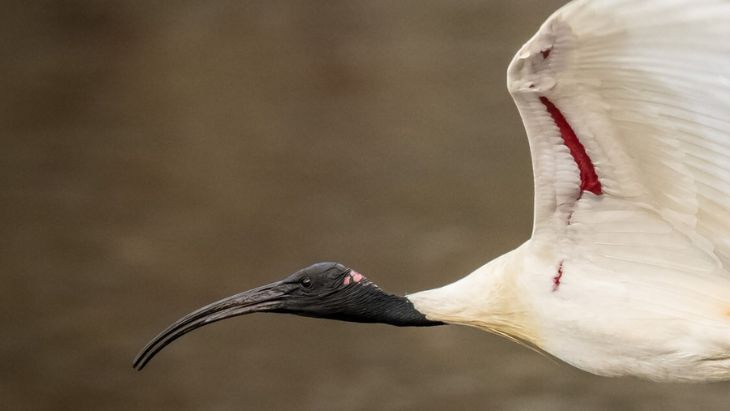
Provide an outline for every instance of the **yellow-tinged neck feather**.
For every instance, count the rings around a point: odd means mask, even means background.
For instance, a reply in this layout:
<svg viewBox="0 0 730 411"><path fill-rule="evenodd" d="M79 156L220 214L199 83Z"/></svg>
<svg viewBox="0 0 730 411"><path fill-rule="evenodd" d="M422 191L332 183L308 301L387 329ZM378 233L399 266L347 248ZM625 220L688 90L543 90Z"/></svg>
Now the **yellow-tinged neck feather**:
<svg viewBox="0 0 730 411"><path fill-rule="evenodd" d="M465 277L455 282L439 288L407 295L417 310L424 314L431 320L475 327L520 342L539 347L540 337L532 315L533 309L526 301L519 285L519 274L521 270L520 248L494 260Z"/></svg>

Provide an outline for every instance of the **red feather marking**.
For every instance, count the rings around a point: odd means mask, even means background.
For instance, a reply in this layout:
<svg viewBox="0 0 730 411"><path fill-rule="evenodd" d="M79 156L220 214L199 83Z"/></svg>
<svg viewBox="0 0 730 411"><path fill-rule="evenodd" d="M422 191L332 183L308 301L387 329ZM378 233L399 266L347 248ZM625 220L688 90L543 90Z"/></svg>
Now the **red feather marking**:
<svg viewBox="0 0 730 411"><path fill-rule="evenodd" d="M580 186L581 192L588 191L596 195L600 195L603 193L601 184L591 159L573 129L565 118L560 110L547 98L543 96L539 99L546 108L559 130L564 143L568 148L575 162L579 169L581 182Z"/></svg>
<svg viewBox="0 0 730 411"><path fill-rule="evenodd" d="M557 273L556 274L553 278L553 292L557 291L558 290L561 283L561 279L563 275L563 262L562 260L559 264Z"/></svg>

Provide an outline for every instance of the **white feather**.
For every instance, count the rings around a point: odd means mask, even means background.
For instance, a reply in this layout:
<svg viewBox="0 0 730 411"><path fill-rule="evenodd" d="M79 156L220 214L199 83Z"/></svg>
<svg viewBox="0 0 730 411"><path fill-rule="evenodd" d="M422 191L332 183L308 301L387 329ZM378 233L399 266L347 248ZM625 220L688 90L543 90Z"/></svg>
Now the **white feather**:
<svg viewBox="0 0 730 411"><path fill-rule="evenodd" d="M602 375L634 375L651 379L687 381L730 379L730 120L730 0L576 0L555 13L519 51L508 69L508 85L523 119L530 144L535 184L535 211L533 237L521 247L451 285L408 296L418 309L433 319L474 326L525 340L583 369ZM580 169L540 97L553 102L575 132L593 164L602 188L600 195L581 191Z"/></svg>

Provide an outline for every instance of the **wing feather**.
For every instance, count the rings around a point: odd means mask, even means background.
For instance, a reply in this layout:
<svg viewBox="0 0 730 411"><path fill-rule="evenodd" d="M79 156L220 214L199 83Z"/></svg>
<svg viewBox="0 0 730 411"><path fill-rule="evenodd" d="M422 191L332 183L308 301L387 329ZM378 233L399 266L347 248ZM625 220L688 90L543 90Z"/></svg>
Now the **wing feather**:
<svg viewBox="0 0 730 411"><path fill-rule="evenodd" d="M719 262L727 270L730 266L730 0L576 0L552 15L533 38L517 53L508 70L508 86L524 121L530 144L535 182L535 218L533 239L549 234L553 238L568 235L567 226L582 218L595 226L622 228L620 222L601 223L599 215L573 215L580 202L594 202L591 211L599 213L601 198L606 197L631 203L618 209L649 210ZM585 192L578 158L569 150L559 127L540 99L552 102L571 126L592 162L603 189L599 195ZM647 251L651 263L686 268L678 259L665 262ZM624 230L640 232L642 221L638 219ZM613 257L629 261L629 255L617 254L615 244Z"/></svg>

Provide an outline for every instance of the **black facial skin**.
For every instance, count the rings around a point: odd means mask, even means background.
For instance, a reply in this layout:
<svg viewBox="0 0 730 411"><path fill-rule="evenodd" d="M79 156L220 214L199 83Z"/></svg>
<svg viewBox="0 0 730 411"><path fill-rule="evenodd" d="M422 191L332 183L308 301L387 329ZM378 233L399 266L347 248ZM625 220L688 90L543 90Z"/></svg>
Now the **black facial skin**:
<svg viewBox="0 0 730 411"><path fill-rule="evenodd" d="M288 313L303 316L366 323L382 323L398 326L436 326L444 323L429 320L415 308L407 298L386 293L364 277L355 274L348 268L338 263L325 262L316 264L298 271L283 280L228 297L199 309L176 321L146 345L135 359L133 364L136 369L140 370L164 347L181 336L202 326L231 317L258 312Z"/></svg>

